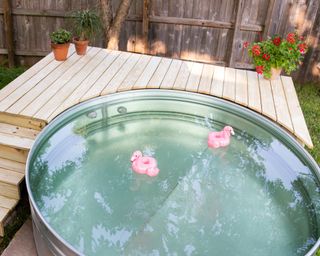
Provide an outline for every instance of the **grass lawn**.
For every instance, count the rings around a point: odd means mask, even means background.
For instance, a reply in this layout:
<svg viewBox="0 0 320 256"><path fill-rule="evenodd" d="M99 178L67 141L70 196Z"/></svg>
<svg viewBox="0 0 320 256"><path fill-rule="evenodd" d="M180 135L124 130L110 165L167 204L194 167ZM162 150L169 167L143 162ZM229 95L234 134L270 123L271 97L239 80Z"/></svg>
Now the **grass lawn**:
<svg viewBox="0 0 320 256"><path fill-rule="evenodd" d="M320 83L317 84L309 83L302 85L297 85L296 88L300 103L306 120L309 131L311 135L314 146L314 149L310 150L309 151L318 164L320 164Z"/></svg>
<svg viewBox="0 0 320 256"><path fill-rule="evenodd" d="M4 67L0 66L0 89L4 87L6 85L11 81L13 80L25 71L25 68L20 68L22 67L16 68L11 68L11 69Z"/></svg>

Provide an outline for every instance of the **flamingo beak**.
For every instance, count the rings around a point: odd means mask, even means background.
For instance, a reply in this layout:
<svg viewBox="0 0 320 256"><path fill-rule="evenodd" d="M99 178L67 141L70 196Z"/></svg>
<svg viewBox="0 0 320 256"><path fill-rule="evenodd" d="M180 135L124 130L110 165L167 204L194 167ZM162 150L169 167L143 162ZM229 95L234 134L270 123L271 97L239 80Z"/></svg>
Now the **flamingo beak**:
<svg viewBox="0 0 320 256"><path fill-rule="evenodd" d="M231 131L231 134L234 135L235 135L235 133L232 129Z"/></svg>

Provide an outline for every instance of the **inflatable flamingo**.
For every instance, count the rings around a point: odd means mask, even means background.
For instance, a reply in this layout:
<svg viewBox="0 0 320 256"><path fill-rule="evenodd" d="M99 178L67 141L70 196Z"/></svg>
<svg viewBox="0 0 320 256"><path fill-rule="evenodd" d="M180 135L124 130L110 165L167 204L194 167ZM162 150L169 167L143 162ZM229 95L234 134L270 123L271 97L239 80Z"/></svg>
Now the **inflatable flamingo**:
<svg viewBox="0 0 320 256"><path fill-rule="evenodd" d="M225 147L226 146L230 144L230 136L235 134L234 133L233 128L230 126L225 126L222 131L218 132L210 132L208 138L208 147L213 148Z"/></svg>
<svg viewBox="0 0 320 256"><path fill-rule="evenodd" d="M142 151L135 151L132 156L131 158L132 166L133 171L134 171L139 174L146 174L149 176L154 177L152 176L157 176L160 170L157 167L157 162L155 158L148 156L143 156L141 152Z"/></svg>

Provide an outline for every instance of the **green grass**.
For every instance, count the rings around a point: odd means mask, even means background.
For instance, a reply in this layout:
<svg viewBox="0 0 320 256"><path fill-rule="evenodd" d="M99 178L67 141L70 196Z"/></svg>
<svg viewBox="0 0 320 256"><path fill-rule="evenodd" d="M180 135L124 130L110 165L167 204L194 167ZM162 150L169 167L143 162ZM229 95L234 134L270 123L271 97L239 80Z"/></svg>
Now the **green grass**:
<svg viewBox="0 0 320 256"><path fill-rule="evenodd" d="M306 120L309 131L311 135L314 146L313 150L308 150L319 165L320 163L320 84L310 83L307 84L299 85L297 83L296 88L300 103L302 109Z"/></svg>
<svg viewBox="0 0 320 256"><path fill-rule="evenodd" d="M0 89L1 89L6 85L17 77L25 71L25 68L20 67L16 68L8 68L1 66L0 67Z"/></svg>

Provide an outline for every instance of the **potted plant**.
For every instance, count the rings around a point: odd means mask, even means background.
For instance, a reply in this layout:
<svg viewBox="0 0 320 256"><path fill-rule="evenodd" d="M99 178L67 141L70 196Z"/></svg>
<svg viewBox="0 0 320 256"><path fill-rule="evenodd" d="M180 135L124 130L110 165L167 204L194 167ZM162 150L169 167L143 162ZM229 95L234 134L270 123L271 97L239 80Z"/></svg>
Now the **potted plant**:
<svg viewBox="0 0 320 256"><path fill-rule="evenodd" d="M72 15L74 23L74 27L76 36L74 39L75 47L76 47L76 51L78 55L84 55L86 52L87 47L89 42L89 40L100 28L101 23L100 20L99 16L94 11L86 9L87 10L83 10L77 11Z"/></svg>
<svg viewBox="0 0 320 256"><path fill-rule="evenodd" d="M289 33L285 39L284 39L279 36L275 36L264 41L256 42L250 45L247 41L243 44L246 49L248 46L248 51L249 55L253 58L253 62L255 66L256 70L258 74L263 74L264 78L269 79L276 79L281 73L282 69L288 74L297 69L302 62L303 56L307 50L307 46L305 42L303 37L299 37L296 33Z"/></svg>
<svg viewBox="0 0 320 256"><path fill-rule="evenodd" d="M54 53L55 59L58 61L62 61L66 60L70 43L72 36L71 32L68 31L64 29L58 29L57 31L53 32L50 36L51 42L51 46Z"/></svg>

